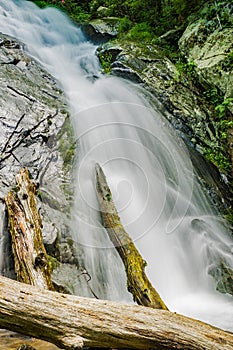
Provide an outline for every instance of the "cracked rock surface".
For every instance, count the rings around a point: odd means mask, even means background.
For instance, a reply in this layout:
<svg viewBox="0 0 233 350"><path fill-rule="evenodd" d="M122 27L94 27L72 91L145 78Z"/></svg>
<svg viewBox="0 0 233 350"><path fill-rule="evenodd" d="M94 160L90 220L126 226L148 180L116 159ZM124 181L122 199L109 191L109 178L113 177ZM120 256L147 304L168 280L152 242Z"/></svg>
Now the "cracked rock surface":
<svg viewBox="0 0 233 350"><path fill-rule="evenodd" d="M49 253L62 263L64 254L61 250L64 244L71 241L68 222L71 202L71 155L74 150L74 143L71 136L72 132L64 96L53 78L46 72L33 60L24 53L22 44L8 36L0 34L0 172L0 229L0 258L1 274L14 278L13 264L9 258L11 246L7 225L7 220L5 212L4 196L15 187L15 176L22 167L28 168L33 180L38 185L38 205L43 223L43 237L45 245ZM73 264L76 275L77 265L77 259L73 248L69 254L70 261L64 261ZM59 285L62 279L59 275ZM69 157L69 163L67 159L67 153Z"/></svg>

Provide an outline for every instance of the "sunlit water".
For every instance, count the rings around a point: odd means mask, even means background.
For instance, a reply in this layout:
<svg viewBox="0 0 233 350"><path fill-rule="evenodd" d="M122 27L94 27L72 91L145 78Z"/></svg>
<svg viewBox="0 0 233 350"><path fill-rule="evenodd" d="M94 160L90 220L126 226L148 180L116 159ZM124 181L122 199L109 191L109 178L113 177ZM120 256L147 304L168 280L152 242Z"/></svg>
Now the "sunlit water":
<svg viewBox="0 0 233 350"><path fill-rule="evenodd" d="M18 38L26 44L27 51L55 77L65 92L70 107L71 115L77 141L77 163L72 228L74 239L82 246L84 254L82 264L92 277L91 288L98 297L131 302L131 297L127 291L123 265L111 244L101 223L95 191L94 166L96 162L100 163L104 170L123 224L148 264L146 271L170 310L197 318L226 329L233 330L233 301L231 296L221 294L215 291L216 284L207 271L222 259L233 268L232 248L233 244L221 219L214 210L196 180L188 153L183 143L161 115L149 106L144 92L132 84L114 77L105 77L101 75L98 61L95 55L96 47L86 40L80 29L76 27L60 12L52 8L40 10L33 3L25 1L0 0L0 31ZM76 293L91 296L85 289L77 285Z"/></svg>

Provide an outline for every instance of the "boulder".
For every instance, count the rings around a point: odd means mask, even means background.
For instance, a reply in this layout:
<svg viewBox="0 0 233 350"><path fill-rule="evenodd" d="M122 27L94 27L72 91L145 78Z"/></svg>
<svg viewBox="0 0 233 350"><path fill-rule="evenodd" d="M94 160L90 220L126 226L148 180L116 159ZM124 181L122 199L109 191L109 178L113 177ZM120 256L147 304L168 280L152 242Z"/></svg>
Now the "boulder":
<svg viewBox="0 0 233 350"><path fill-rule="evenodd" d="M93 20L86 24L82 24L82 29L85 35L92 41L97 44L105 42L112 38L117 36L118 32L119 24L119 18L115 17L108 17L104 18L98 19Z"/></svg>
<svg viewBox="0 0 233 350"><path fill-rule="evenodd" d="M189 62L195 62L195 68L200 80L203 84L217 87L225 98L233 97L233 43L232 39L233 35L233 28L218 28L206 36L205 26L206 24L204 20L198 20L188 26L179 41L179 46L181 51L185 56ZM233 113L233 104L228 106Z"/></svg>

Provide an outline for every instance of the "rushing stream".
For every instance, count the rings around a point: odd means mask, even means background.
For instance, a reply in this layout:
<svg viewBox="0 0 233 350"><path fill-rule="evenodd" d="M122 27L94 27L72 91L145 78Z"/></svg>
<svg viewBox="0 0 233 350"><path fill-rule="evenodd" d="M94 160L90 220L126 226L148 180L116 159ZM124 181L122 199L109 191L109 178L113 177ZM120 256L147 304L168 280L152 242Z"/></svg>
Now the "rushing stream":
<svg viewBox="0 0 233 350"><path fill-rule="evenodd" d="M91 288L98 297L131 302L131 297L126 288L126 280L123 266L105 231L102 226L95 191L94 166L97 161L103 167L123 224L148 264L147 272L152 282L169 308L171 310L203 320L225 329L233 330L233 302L231 296L221 294L215 290L216 283L208 273L222 258L233 269L233 243L228 234L223 222L212 207L205 193L196 180L188 152L183 142L161 114L151 107L144 91L133 84L115 77L102 76L95 52L97 47L86 40L80 29L76 27L60 12L52 8L41 10L29 1L14 0L0 0L0 31L19 39L26 44L26 50L55 77L66 94L77 141L77 159L75 191L72 226L73 238L82 246L84 254L83 264L92 277ZM84 287L83 294L90 296ZM80 285L76 292L80 294Z"/></svg>

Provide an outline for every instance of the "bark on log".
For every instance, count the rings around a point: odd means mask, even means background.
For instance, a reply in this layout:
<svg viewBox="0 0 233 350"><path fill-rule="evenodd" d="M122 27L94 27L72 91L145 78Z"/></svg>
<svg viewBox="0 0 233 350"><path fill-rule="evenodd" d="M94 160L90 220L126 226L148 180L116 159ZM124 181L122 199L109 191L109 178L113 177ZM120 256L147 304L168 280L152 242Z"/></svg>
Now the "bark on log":
<svg viewBox="0 0 233 350"><path fill-rule="evenodd" d="M119 254L124 264L127 276L127 285L128 291L132 293L134 300L140 305L158 309L168 310L165 304L158 293L154 288L146 275L145 270L146 263L138 251L128 233L127 233L122 225L113 201L111 192L106 180L106 178L102 169L99 164L96 164L96 183L97 197L99 202L103 224L111 240Z"/></svg>
<svg viewBox="0 0 233 350"><path fill-rule="evenodd" d="M21 169L19 173L16 177L17 187L15 193L9 192L5 199L8 212L9 221L9 225L12 241L12 247L14 258L16 275L18 281L37 286L41 288L54 290L53 286L47 257L43 242L41 229L42 225L41 218L36 206L35 196L36 186L29 178L29 174L27 169Z"/></svg>
<svg viewBox="0 0 233 350"><path fill-rule="evenodd" d="M160 350L165 349L204 350L233 350L233 335L199 321L164 310L158 310L136 305L127 305L122 303L78 297L46 290L40 290L36 287L14 281L0 276L0 327L5 328L32 336L51 342L61 348L69 350L80 349L84 346L108 348L141 349L145 350L150 349Z"/></svg>

